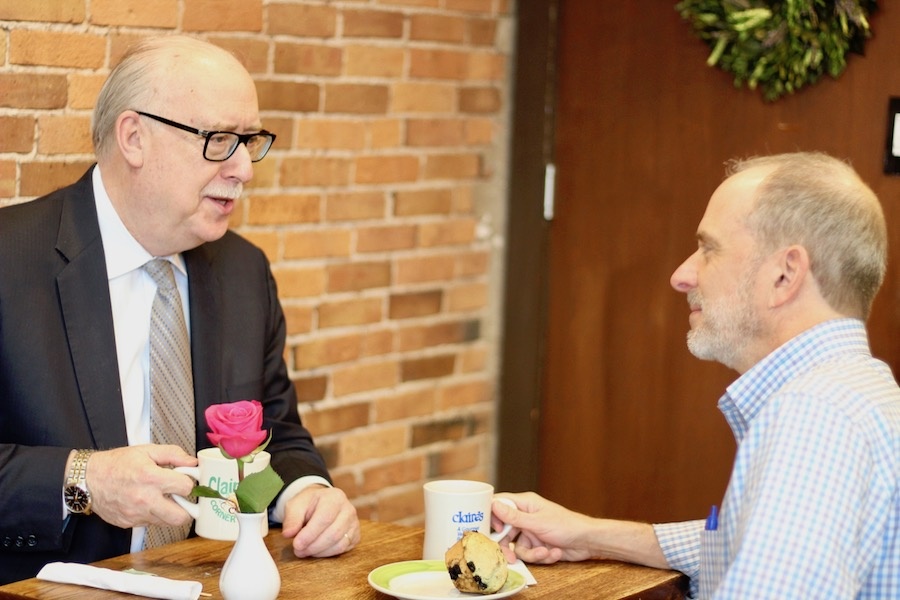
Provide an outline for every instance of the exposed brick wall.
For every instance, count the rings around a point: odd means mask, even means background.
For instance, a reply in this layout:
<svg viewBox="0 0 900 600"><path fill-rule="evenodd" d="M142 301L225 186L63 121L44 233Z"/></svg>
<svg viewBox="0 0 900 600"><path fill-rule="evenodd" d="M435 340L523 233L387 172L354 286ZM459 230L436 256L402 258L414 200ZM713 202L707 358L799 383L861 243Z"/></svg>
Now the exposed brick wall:
<svg viewBox="0 0 900 600"><path fill-rule="evenodd" d="M90 112L103 79L133 39L175 30L201 36L236 53L257 81L263 125L279 135L274 149L257 169L232 226L265 250L273 264L288 323L287 360L299 394L301 415L321 446L338 484L348 492L364 518L421 523L423 481L436 477L493 478L499 293L509 109L513 0L0 0L0 205L27 201L77 179L93 161L89 135Z"/></svg>

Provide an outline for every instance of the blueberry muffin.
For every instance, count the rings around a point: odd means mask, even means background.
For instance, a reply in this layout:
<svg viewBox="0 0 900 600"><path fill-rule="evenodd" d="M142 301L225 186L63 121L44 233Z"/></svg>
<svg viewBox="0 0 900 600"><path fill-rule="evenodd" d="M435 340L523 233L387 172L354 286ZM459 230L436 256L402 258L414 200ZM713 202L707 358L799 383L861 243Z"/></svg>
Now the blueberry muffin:
<svg viewBox="0 0 900 600"><path fill-rule="evenodd" d="M507 562L498 544L478 531L468 531L445 553L445 562L450 576L456 588L461 592L487 594L495 593L501 589L507 580L508 574Z"/></svg>

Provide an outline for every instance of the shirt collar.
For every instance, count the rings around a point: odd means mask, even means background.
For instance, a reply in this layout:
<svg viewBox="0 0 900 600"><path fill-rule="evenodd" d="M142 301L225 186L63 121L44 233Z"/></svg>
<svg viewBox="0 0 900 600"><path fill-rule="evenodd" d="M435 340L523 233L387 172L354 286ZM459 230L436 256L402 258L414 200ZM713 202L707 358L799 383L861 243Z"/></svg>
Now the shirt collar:
<svg viewBox="0 0 900 600"><path fill-rule="evenodd" d="M861 319L841 318L823 322L801 333L765 357L730 385L719 401L718 406L732 429L736 439L741 440L752 422L766 404L768 398L788 382L839 354L850 353L870 353L865 326Z"/></svg>
<svg viewBox="0 0 900 600"><path fill-rule="evenodd" d="M105 256L108 279L110 280L140 268L154 257L146 251L127 229L117 213L103 184L100 168L96 165L92 174L92 181L99 226L104 249L110 249L115 248L115 252L104 252ZM180 272L186 276L186 270L183 258L179 253L166 257L159 257L168 259Z"/></svg>

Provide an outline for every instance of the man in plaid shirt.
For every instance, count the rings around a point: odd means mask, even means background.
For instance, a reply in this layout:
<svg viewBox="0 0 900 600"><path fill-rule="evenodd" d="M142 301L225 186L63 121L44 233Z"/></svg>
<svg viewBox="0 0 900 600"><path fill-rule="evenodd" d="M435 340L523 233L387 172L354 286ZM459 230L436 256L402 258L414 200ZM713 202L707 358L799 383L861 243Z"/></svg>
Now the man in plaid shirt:
<svg viewBox="0 0 900 600"><path fill-rule="evenodd" d="M884 278L887 250L887 231L879 201L848 164L820 153L795 153L732 162L727 178L713 194L697 232L698 248L671 276L672 287L686 294L691 313L688 347L700 359L716 360L741 374L717 404L737 437L738 452L718 519L654 525L595 518L576 513L532 493L503 495L514 500L519 510L495 501L494 520L512 524L506 556L536 563L606 558L683 571L691 578L691 596L705 598L827 598L900 599L900 390L888 366L871 356L865 328L872 301Z"/></svg>

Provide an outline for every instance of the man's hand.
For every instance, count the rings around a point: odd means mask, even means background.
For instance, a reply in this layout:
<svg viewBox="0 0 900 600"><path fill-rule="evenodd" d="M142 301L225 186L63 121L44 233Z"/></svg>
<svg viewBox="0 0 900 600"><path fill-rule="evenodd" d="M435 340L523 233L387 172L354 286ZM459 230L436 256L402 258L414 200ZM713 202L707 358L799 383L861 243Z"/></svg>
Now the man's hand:
<svg viewBox="0 0 900 600"><path fill-rule="evenodd" d="M282 530L284 537L293 538L293 552L298 557L325 557L338 555L351 549L357 545L360 539L360 528L355 507L350 502L342 490L320 485L313 485L304 489L287 502Z"/></svg>
<svg viewBox="0 0 900 600"><path fill-rule="evenodd" d="M492 506L492 523L498 531L507 522L513 528L505 539L516 539L512 547L501 541L501 547L508 560L512 563L517 557L526 562L538 564L550 564L559 561L580 561L594 557L584 537L590 531L592 519L584 515L571 511L536 494L530 492L518 494L500 494L499 496L514 501L516 508L495 500Z"/></svg>
<svg viewBox="0 0 900 600"><path fill-rule="evenodd" d="M492 505L492 526L499 530L505 522L513 527L500 546L509 562L514 562L517 557L528 563L549 564L559 561L580 561L590 559L614 559L659 568L670 568L662 551L652 526L646 523L596 518L573 511L531 492L512 494L504 493L497 496L513 500L517 509L495 499ZM516 540L512 544L505 540Z"/></svg>
<svg viewBox="0 0 900 600"><path fill-rule="evenodd" d="M186 466L196 466L198 461L179 447L171 445L140 445L95 452L87 463L86 484L92 495L92 510L108 523L125 528L158 524L174 526L187 524L190 518L189 514L166 495L172 494L189 496L195 482L189 477L165 467Z"/></svg>

